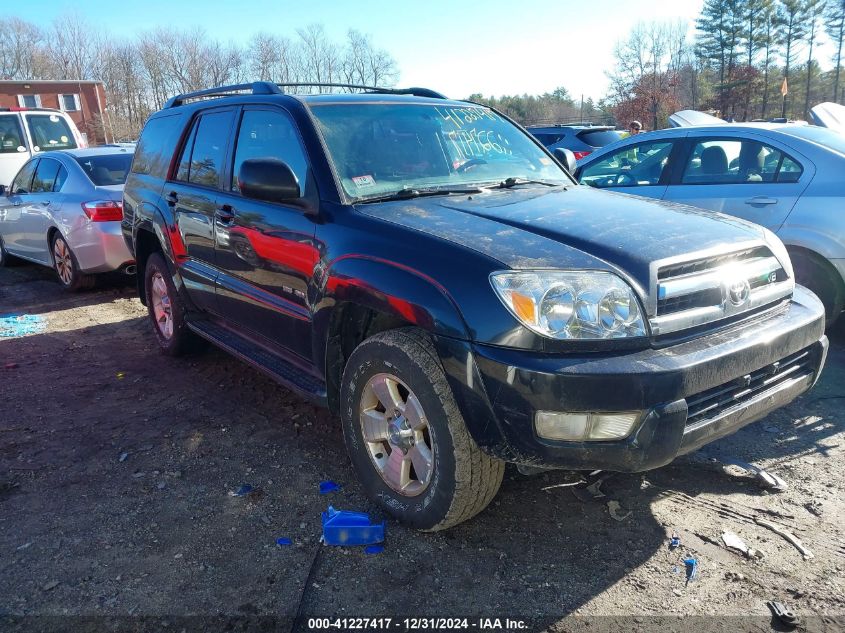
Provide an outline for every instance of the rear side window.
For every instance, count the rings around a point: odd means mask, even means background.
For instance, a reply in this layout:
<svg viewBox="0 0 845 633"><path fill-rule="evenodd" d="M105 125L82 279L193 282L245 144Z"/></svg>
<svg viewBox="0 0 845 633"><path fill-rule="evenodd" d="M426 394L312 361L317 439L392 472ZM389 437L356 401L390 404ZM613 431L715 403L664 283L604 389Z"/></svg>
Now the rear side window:
<svg viewBox="0 0 845 633"><path fill-rule="evenodd" d="M702 140L695 144L681 179L681 184L738 184L782 182L796 182L800 177L803 170L798 162L776 149L755 140L733 138Z"/></svg>
<svg viewBox="0 0 845 633"><path fill-rule="evenodd" d="M35 151L46 151L58 149L70 149L78 147L70 128L63 117L55 114L40 114L36 115L25 115L26 122L33 142Z"/></svg>
<svg viewBox="0 0 845 633"><path fill-rule="evenodd" d="M183 118L182 113L168 116L160 116L151 119L146 123L137 146L131 168L131 172L136 174L149 175L159 178L164 178L169 167L174 147L180 132Z"/></svg>
<svg viewBox="0 0 845 633"><path fill-rule="evenodd" d="M35 172L31 187L31 193L37 193L52 192L54 189L54 185L60 170L61 166L59 162L51 159L43 158L40 161Z"/></svg>
<svg viewBox="0 0 845 633"><path fill-rule="evenodd" d="M25 164L23 168L19 171L12 184L11 191L14 194L26 194L30 193L32 181L38 161L36 158L36 160L32 160Z"/></svg>
<svg viewBox="0 0 845 633"><path fill-rule="evenodd" d="M238 191L237 175L244 160L255 158L276 158L286 163L296 176L300 186L300 192L304 191L307 168L305 156L294 125L287 116L280 112L261 110L246 110L243 115L238 135L234 161L232 189Z"/></svg>
<svg viewBox="0 0 845 633"><path fill-rule="evenodd" d="M132 154L125 154L112 154L93 156L75 157L77 162L95 186L108 186L125 184L132 159Z"/></svg>
<svg viewBox="0 0 845 633"><path fill-rule="evenodd" d="M559 133L552 134L548 133L535 132L531 132L534 137L544 145L548 146L558 142L563 138L563 135Z"/></svg>
<svg viewBox="0 0 845 633"><path fill-rule="evenodd" d="M227 145L234 115L232 110L207 113L201 116L195 124L191 136L185 146L179 162L180 167L177 173L177 179L204 186L213 187L218 187L220 174L224 163Z"/></svg>
<svg viewBox="0 0 845 633"><path fill-rule="evenodd" d="M588 145L595 147L603 147L620 139L620 133L613 130L588 130L577 133L578 138Z"/></svg>
<svg viewBox="0 0 845 633"><path fill-rule="evenodd" d="M0 154L11 153L16 153L25 151L25 146L23 134L17 115L7 115L5 116L0 116Z"/></svg>

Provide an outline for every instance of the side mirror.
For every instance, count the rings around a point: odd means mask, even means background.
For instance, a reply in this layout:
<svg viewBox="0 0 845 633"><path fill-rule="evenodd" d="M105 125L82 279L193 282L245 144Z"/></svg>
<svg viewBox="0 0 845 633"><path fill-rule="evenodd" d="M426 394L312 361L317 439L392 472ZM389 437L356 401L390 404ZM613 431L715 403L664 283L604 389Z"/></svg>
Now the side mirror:
<svg viewBox="0 0 845 633"><path fill-rule="evenodd" d="M238 174L238 185L241 192L245 197L272 202L279 202L295 200L301 197L300 187L295 175L289 166L281 160L270 158L256 158L243 161Z"/></svg>
<svg viewBox="0 0 845 633"><path fill-rule="evenodd" d="M570 175L574 175L576 168L576 160L572 151L565 148L556 148L554 151L554 155L562 164Z"/></svg>

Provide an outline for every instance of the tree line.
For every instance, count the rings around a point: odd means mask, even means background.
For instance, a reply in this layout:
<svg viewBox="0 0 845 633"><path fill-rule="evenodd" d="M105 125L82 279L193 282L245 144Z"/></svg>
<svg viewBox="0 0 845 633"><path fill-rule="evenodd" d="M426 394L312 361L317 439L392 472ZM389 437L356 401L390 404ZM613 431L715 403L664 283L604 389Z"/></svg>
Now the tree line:
<svg viewBox="0 0 845 633"><path fill-rule="evenodd" d="M389 53L375 45L370 36L350 29L343 41L331 40L322 25L312 24L295 30L292 36L258 31L244 44L226 43L211 38L200 28L189 29L161 28L142 33L133 39L111 37L75 13L57 18L48 29L12 16L0 21L0 78L23 80L47 80L76 79L103 81L106 90L107 114L92 125L116 140L136 138L149 114L161 108L166 100L173 95L215 86L260 80L281 83L318 82L394 86L399 74L397 63Z"/></svg>
<svg viewBox="0 0 845 633"><path fill-rule="evenodd" d="M661 128L672 111L686 108L711 111L725 119L746 120L782 117L808 120L810 108L822 101L844 102L845 96L842 73L842 55L845 36L845 0L706 0L697 20L695 38L688 39L686 23L641 23L614 49L615 67L609 74L612 89L601 104L620 120L640 119L648 126ZM822 72L818 57L818 44L824 33L832 45L831 70Z"/></svg>
<svg viewBox="0 0 845 633"><path fill-rule="evenodd" d="M845 78L842 55L845 36L845 0L705 0L693 37L688 36L688 22L641 22L634 26L627 37L613 47L614 66L607 74L610 84L608 92L599 102L573 100L564 87L540 96L518 95L494 98L475 94L470 99L497 107L524 124L584 121L625 125L637 119L650 129L666 127L669 114L682 109L704 110L734 121L780 117L809 120L809 109L822 101L845 102ZM818 59L819 41L825 33L832 47L831 70L822 71Z"/></svg>

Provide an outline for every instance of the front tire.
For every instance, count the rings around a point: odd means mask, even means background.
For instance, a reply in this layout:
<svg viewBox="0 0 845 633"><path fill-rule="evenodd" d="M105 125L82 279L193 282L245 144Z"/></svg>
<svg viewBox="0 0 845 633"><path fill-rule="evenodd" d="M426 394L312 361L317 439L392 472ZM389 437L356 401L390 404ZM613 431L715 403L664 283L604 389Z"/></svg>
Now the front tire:
<svg viewBox="0 0 845 633"><path fill-rule="evenodd" d="M380 333L364 341L352 353L345 367L341 389L341 415L346 446L354 468L367 494L387 512L406 524L425 531L438 531L468 520L486 507L498 491L504 475L504 463L483 453L470 436L430 338L418 328L405 328Z"/></svg>
<svg viewBox="0 0 845 633"><path fill-rule="evenodd" d="M158 253L153 253L148 256L145 271L145 290L148 312L160 350L166 355L179 356L187 352L195 341L195 337L185 322L185 305L176 288L169 270L163 257Z"/></svg>
<svg viewBox="0 0 845 633"><path fill-rule="evenodd" d="M56 232L53 236L51 243L51 251L55 270L60 283L68 291L78 291L92 288L95 284L95 276L81 273L76 257L65 239L60 233Z"/></svg>
<svg viewBox="0 0 845 633"><path fill-rule="evenodd" d="M796 282L806 287L819 297L825 307L826 327L828 328L835 322L842 312L845 305L845 290L838 273L828 262L816 255L804 250L791 250L789 254L793 265Z"/></svg>

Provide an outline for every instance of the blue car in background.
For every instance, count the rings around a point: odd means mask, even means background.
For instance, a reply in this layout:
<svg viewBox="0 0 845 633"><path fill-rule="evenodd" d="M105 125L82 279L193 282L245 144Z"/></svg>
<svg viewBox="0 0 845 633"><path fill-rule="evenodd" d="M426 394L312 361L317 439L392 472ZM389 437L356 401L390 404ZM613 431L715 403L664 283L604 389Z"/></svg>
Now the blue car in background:
<svg viewBox="0 0 845 633"><path fill-rule="evenodd" d="M690 205L738 217L762 225L776 234L788 247L798 281L816 293L825 305L828 325L832 324L845 306L845 136L841 133L814 125L761 123L723 124L671 128L637 135L598 150L579 162L574 176L583 185Z"/></svg>

